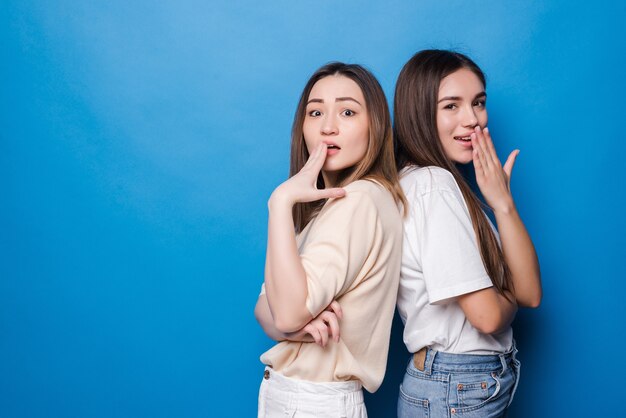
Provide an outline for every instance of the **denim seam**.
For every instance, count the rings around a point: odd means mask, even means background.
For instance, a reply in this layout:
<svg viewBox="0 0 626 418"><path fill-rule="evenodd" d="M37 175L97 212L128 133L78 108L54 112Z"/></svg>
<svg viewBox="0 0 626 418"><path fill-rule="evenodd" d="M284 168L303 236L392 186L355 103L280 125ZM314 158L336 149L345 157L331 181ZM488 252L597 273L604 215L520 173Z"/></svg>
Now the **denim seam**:
<svg viewBox="0 0 626 418"><path fill-rule="evenodd" d="M429 375L421 373L417 373L411 369L407 369L407 374L414 378L431 381L437 381L446 383L449 382L449 375L447 374L443 375L442 373L437 373Z"/></svg>
<svg viewBox="0 0 626 418"><path fill-rule="evenodd" d="M401 384L400 387L400 396L406 401L414 405L426 408L428 408L430 402L426 399L416 398L412 397L404 392L404 391Z"/></svg>
<svg viewBox="0 0 626 418"><path fill-rule="evenodd" d="M497 376L490 375L496 382L496 391L487 399L480 403L476 405L465 407L460 407L456 408L456 412L458 413L471 412L480 409L494 399L500 393L501 383Z"/></svg>

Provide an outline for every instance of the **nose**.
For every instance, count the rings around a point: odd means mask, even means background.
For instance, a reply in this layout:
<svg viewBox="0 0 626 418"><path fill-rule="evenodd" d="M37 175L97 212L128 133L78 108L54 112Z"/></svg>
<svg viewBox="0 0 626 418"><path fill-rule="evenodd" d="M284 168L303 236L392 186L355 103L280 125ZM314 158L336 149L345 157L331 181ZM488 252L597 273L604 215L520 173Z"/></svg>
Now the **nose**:
<svg viewBox="0 0 626 418"><path fill-rule="evenodd" d="M336 135L338 132L337 120L336 119L331 113L324 118L321 128L321 133L324 135Z"/></svg>
<svg viewBox="0 0 626 418"><path fill-rule="evenodd" d="M478 118L475 111L474 107L470 105L466 107L463 116L463 126L468 128L472 128L472 129L478 125Z"/></svg>

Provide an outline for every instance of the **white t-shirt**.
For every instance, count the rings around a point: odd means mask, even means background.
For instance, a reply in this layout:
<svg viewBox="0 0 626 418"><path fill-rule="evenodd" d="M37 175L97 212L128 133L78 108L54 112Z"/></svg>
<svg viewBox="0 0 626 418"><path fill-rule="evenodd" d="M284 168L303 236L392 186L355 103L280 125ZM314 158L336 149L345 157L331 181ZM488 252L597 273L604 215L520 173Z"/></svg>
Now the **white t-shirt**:
<svg viewBox="0 0 626 418"><path fill-rule="evenodd" d="M461 192L451 173L439 167L422 167L412 166L402 170L400 182L408 201L408 213L405 219L401 277L397 304L400 315L405 325L404 340L409 352L416 352L427 346L438 351L461 354L490 354L507 352L512 344L512 331L510 327L497 334L483 334L473 327L456 301L456 297L492 286L492 282L484 268L468 209Z"/></svg>

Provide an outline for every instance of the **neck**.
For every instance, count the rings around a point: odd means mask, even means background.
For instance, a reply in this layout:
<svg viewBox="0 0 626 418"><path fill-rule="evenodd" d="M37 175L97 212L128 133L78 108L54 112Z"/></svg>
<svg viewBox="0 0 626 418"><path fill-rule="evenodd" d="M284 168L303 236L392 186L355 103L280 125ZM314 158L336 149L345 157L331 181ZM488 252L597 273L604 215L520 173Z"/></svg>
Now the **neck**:
<svg viewBox="0 0 626 418"><path fill-rule="evenodd" d="M322 171L322 176L324 180L324 183L326 188L330 188L334 187L337 183L337 177L336 173L332 172L330 172Z"/></svg>

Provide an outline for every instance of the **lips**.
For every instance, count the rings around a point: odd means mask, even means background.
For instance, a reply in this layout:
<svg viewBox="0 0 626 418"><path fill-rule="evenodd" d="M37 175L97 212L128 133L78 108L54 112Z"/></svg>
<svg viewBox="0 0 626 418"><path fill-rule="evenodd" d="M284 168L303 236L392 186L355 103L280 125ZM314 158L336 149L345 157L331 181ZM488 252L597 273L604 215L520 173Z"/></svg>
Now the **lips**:
<svg viewBox="0 0 626 418"><path fill-rule="evenodd" d="M327 146L327 157L330 157L338 153L341 149L338 145L332 142L328 141L324 141L324 142Z"/></svg>
<svg viewBox="0 0 626 418"><path fill-rule="evenodd" d="M470 135L466 135L468 136L454 136L454 139L457 140L465 142L471 142L471 138Z"/></svg>

